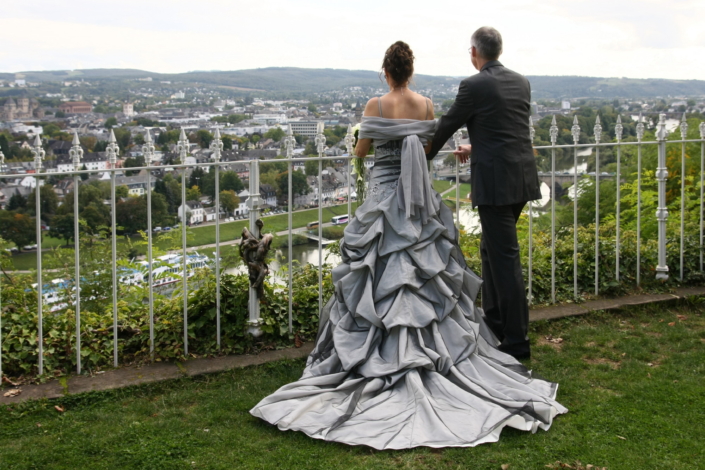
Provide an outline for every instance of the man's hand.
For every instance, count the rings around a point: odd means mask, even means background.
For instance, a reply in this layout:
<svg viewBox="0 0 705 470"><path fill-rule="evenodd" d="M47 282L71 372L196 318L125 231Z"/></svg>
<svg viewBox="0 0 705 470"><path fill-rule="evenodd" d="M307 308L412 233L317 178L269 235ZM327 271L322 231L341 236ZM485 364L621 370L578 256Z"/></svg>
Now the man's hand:
<svg viewBox="0 0 705 470"><path fill-rule="evenodd" d="M472 147L471 145L460 145L453 153L457 159L461 163L466 163L470 155Z"/></svg>
<svg viewBox="0 0 705 470"><path fill-rule="evenodd" d="M424 145L424 150L427 155L431 152L432 144L432 140L428 140L425 146Z"/></svg>

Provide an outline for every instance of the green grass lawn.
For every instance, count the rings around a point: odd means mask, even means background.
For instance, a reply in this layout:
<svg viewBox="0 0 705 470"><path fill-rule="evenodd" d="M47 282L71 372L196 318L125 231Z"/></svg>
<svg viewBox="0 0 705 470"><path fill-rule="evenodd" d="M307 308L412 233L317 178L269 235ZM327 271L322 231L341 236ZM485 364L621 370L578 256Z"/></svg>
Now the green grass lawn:
<svg viewBox="0 0 705 470"><path fill-rule="evenodd" d="M274 363L227 372L105 392L90 393L49 401L30 402L0 411L0 466L4 469L122 469L134 468L163 469L453 469L498 470L507 463L510 470L544 469L558 461L575 466L577 461L614 470L705 469L705 386L705 321L703 305L654 306L532 324L533 358L525 363L537 373L560 384L558 400L571 411L557 418L550 430L532 434L505 428L499 442L474 448L418 449L381 452L311 439L299 432L284 432L249 415L248 410L269 393L301 376L304 360ZM57 412L55 405L65 408L65 413Z"/></svg>
<svg viewBox="0 0 705 470"><path fill-rule="evenodd" d="M187 242L187 247L193 247L212 244L216 241L214 224L204 226L196 226L191 228L192 235ZM241 237L243 227L249 226L249 220L241 220L234 222L220 224L220 242L230 241ZM288 230L288 214L280 214L272 216L266 216L262 218L265 232L276 232ZM16 270L30 270L36 268L36 252L30 251L13 255L13 263ZM293 229L304 227L310 222L318 220L318 209L293 212L292 219ZM347 204L333 206L324 207L322 211L324 223L329 222L332 217L348 213ZM65 241L45 236L42 241L42 248L65 247ZM160 234L154 234L155 245L162 249L168 248L168 243L161 238ZM117 244L126 244L125 237L118 237ZM137 247L137 251L146 255L146 247ZM131 238L133 242L141 240L140 236L135 236ZM357 202L352 202L352 208L353 214L357 206Z"/></svg>
<svg viewBox="0 0 705 470"><path fill-rule="evenodd" d="M436 192L441 193L449 189L454 184L449 181L443 180L433 180L433 187Z"/></svg>

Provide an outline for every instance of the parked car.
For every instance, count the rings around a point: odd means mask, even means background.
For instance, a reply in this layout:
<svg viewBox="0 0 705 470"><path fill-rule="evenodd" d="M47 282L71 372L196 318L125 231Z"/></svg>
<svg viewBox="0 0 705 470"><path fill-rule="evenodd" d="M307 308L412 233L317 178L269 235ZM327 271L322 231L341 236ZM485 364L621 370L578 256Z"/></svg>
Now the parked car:
<svg viewBox="0 0 705 470"><path fill-rule="evenodd" d="M155 227L153 229L154 234L155 233L163 231L161 230L163 229L159 226Z"/></svg>
<svg viewBox="0 0 705 470"><path fill-rule="evenodd" d="M169 226L165 227L164 226L163 231L171 231L171 227L167 227Z"/></svg>

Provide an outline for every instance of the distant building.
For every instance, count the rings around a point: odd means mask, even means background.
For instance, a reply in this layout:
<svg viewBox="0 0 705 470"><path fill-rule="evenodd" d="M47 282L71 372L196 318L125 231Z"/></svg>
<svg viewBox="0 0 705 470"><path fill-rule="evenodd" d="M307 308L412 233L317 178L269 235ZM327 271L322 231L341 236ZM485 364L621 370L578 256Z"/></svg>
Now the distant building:
<svg viewBox="0 0 705 470"><path fill-rule="evenodd" d="M59 107L59 110L67 114L83 114L92 112L92 107L89 103L82 101L71 101L62 103Z"/></svg>
<svg viewBox="0 0 705 470"><path fill-rule="evenodd" d="M252 120L260 124L265 124L269 125L276 124L287 124L287 119L286 114L255 114Z"/></svg>
<svg viewBox="0 0 705 470"><path fill-rule="evenodd" d="M307 121L302 120L300 121L290 121L289 124L292 128L292 132L299 135L309 137L314 137L317 135L318 125L319 121Z"/></svg>
<svg viewBox="0 0 705 470"><path fill-rule="evenodd" d="M39 102L35 99L31 99L25 96L17 99L17 101L11 98L8 98L0 109L0 120L5 121L10 121L18 119L30 119L34 117L40 118L44 115L43 111L39 108Z"/></svg>
<svg viewBox="0 0 705 470"><path fill-rule="evenodd" d="M561 109L564 110L569 110L571 109L571 105L570 101L566 100L563 100L561 104Z"/></svg>
<svg viewBox="0 0 705 470"><path fill-rule="evenodd" d="M123 106L123 113L126 117L130 117L134 116L134 108L132 103L124 103Z"/></svg>

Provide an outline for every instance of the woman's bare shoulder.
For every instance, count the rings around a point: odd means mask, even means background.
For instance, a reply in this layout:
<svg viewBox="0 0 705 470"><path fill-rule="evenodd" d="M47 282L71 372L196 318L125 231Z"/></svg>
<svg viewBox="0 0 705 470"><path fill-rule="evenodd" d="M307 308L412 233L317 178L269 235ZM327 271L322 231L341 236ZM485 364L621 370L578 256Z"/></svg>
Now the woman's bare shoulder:
<svg viewBox="0 0 705 470"><path fill-rule="evenodd" d="M380 98L378 97L374 97L369 99L365 107L363 114L365 116L379 116L379 104L378 102Z"/></svg>

